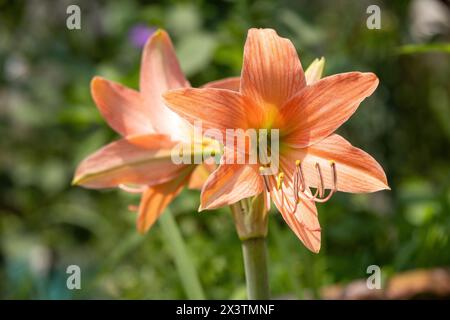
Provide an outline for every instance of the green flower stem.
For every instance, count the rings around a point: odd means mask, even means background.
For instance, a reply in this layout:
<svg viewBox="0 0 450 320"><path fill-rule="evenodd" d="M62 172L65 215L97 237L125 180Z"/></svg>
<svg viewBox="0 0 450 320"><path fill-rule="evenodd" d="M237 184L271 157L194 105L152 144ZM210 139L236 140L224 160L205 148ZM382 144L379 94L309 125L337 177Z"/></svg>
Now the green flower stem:
<svg viewBox="0 0 450 320"><path fill-rule="evenodd" d="M268 277L267 258L267 252L266 237L260 237L258 238L253 238L242 241L242 246L245 270L248 299L253 300L265 300L270 298Z"/></svg>
<svg viewBox="0 0 450 320"><path fill-rule="evenodd" d="M189 299L200 300L206 299L205 298L204 292L200 282L193 262L189 255L187 247L171 211L167 208L158 220L166 243L169 247L173 258L181 281L186 294Z"/></svg>
<svg viewBox="0 0 450 320"><path fill-rule="evenodd" d="M244 199L230 206L237 232L242 243L243 257L245 270L248 299L252 300L261 299L270 299L267 260L267 248L266 244L267 228L267 209L264 202L264 194L252 198Z"/></svg>

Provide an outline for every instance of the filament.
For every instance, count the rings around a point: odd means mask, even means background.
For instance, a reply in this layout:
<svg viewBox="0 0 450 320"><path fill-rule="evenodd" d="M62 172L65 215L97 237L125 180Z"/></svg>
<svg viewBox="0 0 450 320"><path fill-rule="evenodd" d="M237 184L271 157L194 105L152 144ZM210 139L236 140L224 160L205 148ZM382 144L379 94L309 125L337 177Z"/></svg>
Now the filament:
<svg viewBox="0 0 450 320"><path fill-rule="evenodd" d="M337 190L337 178L336 163L333 161L329 161L332 179L332 186L329 190L328 194L325 197L326 189L324 181L324 176L322 172L322 168L317 161L314 166L318 177L318 184L314 193L313 195L309 187L307 186L304 174L303 173L302 164L300 160L295 161L295 169L292 177L293 189L289 190L290 181L285 182L285 176L284 172L280 172L275 178L274 180L270 180L267 175L262 174L266 190L270 193L272 189L278 190L282 207L285 207L291 214L295 214L301 199L322 203L329 200ZM259 169L261 173L266 169L262 165ZM292 204L292 195L294 201ZM293 196L291 193L293 190Z"/></svg>
<svg viewBox="0 0 450 320"><path fill-rule="evenodd" d="M322 203L328 201L337 190L337 178L336 165L334 161L330 161L331 172L333 183L332 187L329 192L327 196L324 196L325 192L325 188L324 179L321 168L320 164L316 162L315 167L319 180L319 182L314 195L311 195L306 192L306 185L302 169L302 165L299 159L296 162L296 169L294 173L294 188L295 198L301 197L315 202Z"/></svg>
<svg viewBox="0 0 450 320"><path fill-rule="evenodd" d="M270 183L269 183L267 175L266 175L263 173L265 169L262 165L260 168L259 166L259 170L263 178L264 184L267 192L270 192Z"/></svg>

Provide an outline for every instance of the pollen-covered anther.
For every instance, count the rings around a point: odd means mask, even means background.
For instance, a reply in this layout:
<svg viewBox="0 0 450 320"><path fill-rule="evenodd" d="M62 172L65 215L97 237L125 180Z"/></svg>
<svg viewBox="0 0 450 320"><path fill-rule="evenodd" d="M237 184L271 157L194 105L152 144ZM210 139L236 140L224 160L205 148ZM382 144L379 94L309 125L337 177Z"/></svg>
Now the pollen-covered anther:
<svg viewBox="0 0 450 320"><path fill-rule="evenodd" d="M282 172L280 172L277 177L277 189L279 190L281 189L284 178L284 173Z"/></svg>
<svg viewBox="0 0 450 320"><path fill-rule="evenodd" d="M306 186L301 163L298 159L296 162L296 169L294 173L294 191L296 199L300 197L313 201L321 203L328 201L337 190L337 180L336 163L332 160L329 161L333 183L332 187L329 192L327 196L325 196L325 190L324 177L320 164L318 163L315 164L315 168L319 179L319 183L314 194L306 192Z"/></svg>

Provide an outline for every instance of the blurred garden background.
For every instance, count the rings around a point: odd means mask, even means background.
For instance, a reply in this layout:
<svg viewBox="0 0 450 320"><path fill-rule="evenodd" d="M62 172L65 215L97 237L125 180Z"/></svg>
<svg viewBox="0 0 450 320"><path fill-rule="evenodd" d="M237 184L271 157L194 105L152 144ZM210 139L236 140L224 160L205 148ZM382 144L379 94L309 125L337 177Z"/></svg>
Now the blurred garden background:
<svg viewBox="0 0 450 320"><path fill-rule="evenodd" d="M275 212L270 217L268 237L270 284L274 298L321 298L324 287L368 277L366 270L369 265L380 265L384 282L395 274L411 270L450 266L450 61L449 2L440 0L390 1L223 0L219 1L58 1L44 0L0 1L0 299L80 299L84 298L141 299L177 299L191 297L183 286L172 255L172 245L157 223L144 237L136 232L135 214L128 211L128 204L138 204L139 197L115 190L105 191L87 190L69 185L74 171L81 158L118 137L101 118L91 98L89 84L92 77L97 74L137 89L142 40L157 27L165 28L172 38L183 69L194 87L215 79L239 75L246 32L249 27L270 27L293 41L305 67L316 57L326 57L325 75L349 71L373 71L380 79L380 85L339 132L354 144L372 154L384 167L392 190L366 195L337 194L329 203L318 205L323 243L319 255L309 252ZM240 244L228 209L198 213L199 192L185 190L170 207L198 273L206 297L213 299L245 298L245 281ZM66 268L74 263L82 269L82 290L68 290ZM66 9L71 3L81 7L81 30L68 30ZM372 4L381 7L381 30L371 30L366 27L367 7Z"/></svg>

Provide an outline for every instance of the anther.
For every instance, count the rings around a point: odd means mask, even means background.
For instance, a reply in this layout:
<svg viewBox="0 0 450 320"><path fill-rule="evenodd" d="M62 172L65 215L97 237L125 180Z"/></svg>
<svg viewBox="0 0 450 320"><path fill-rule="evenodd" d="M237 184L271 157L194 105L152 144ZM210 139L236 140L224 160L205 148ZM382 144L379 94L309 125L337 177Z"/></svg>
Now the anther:
<svg viewBox="0 0 450 320"><path fill-rule="evenodd" d="M284 178L284 173L282 172L280 172L277 177L277 190L280 190L281 189Z"/></svg>
<svg viewBox="0 0 450 320"><path fill-rule="evenodd" d="M286 207L291 213L291 214L295 214L299 201L298 196L294 195L294 202L293 204L290 200L289 202L290 197L289 194L291 193L287 193L286 190L288 186L284 181L285 176L283 172L280 172L276 178L276 188L281 192L279 193L281 200L281 205L282 207Z"/></svg>
<svg viewBox="0 0 450 320"><path fill-rule="evenodd" d="M296 160L295 165L296 163L296 169L294 173L294 177L295 185L299 190L297 190L297 192L298 194L298 191L303 192L305 191L306 185L304 179L301 162L300 160Z"/></svg>

